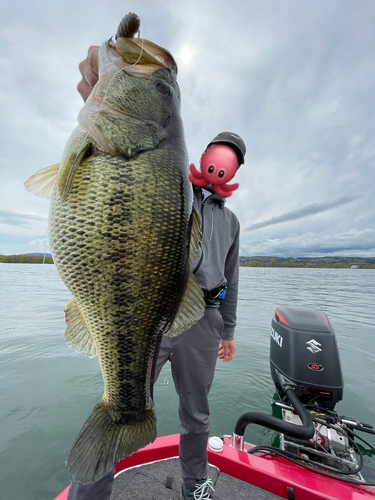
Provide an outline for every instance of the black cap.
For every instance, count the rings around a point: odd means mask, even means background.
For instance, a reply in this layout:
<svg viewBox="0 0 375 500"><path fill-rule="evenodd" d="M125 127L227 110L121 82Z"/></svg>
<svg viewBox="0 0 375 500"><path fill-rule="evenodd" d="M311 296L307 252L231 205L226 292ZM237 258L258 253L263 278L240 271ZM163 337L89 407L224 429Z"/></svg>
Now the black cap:
<svg viewBox="0 0 375 500"><path fill-rule="evenodd" d="M210 148L214 144L225 144L232 148L236 153L239 161L239 165L244 164L244 157L246 153L246 147L244 142L240 136L234 133L230 132L222 132L216 136L208 145L206 149Z"/></svg>

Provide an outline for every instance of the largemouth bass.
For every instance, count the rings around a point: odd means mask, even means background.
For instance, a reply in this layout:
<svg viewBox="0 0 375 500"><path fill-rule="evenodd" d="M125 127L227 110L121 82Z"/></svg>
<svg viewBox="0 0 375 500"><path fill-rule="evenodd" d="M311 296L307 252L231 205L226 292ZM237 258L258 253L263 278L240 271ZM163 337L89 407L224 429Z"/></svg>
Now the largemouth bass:
<svg viewBox="0 0 375 500"><path fill-rule="evenodd" d="M203 315L204 307L202 292L190 270L190 264L199 242L200 232L199 217L192 208L192 189L188 179L188 160L180 112L180 91L176 80L177 66L170 52L146 40L132 38L137 28L137 16L130 14L121 22L116 38L103 43L99 52L99 80L78 116L79 126L74 130L65 148L60 164L40 171L25 183L27 189L39 195L51 195L49 222L49 240L54 261L59 274L74 297L65 308L67 325L65 337L69 345L89 355L97 353L104 382L104 395L84 425L69 454L67 468L74 482L86 484L96 481L111 471L116 463L156 439L156 419L152 397L154 369L162 334L175 335L187 329Z"/></svg>

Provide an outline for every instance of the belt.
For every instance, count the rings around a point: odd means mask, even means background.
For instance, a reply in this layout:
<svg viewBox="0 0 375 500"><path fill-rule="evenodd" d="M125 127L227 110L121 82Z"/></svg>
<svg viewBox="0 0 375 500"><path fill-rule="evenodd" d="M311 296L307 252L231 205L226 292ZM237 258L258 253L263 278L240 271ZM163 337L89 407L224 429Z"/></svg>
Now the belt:
<svg viewBox="0 0 375 500"><path fill-rule="evenodd" d="M222 300L224 299L226 294L227 286L226 284L223 284L218 287L214 289L209 291L205 290L203 290L204 294L204 299L207 301L211 301L217 299Z"/></svg>

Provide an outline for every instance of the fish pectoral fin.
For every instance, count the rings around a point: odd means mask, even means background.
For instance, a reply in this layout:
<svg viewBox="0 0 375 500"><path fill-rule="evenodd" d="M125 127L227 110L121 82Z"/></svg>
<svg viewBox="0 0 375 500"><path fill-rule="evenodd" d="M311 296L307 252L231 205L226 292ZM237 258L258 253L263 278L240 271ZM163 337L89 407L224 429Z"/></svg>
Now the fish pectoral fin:
<svg viewBox="0 0 375 500"><path fill-rule="evenodd" d="M205 303L202 290L199 286L195 277L191 271L189 271L187 287L174 320L167 332L164 334L168 337L174 337L182 333L192 326L204 315Z"/></svg>
<svg viewBox="0 0 375 500"><path fill-rule="evenodd" d="M88 356L93 357L97 355L95 343L94 339L86 324L78 304L75 298L72 298L67 304L64 309L67 326L65 334L65 340L67 344L75 349L79 352Z"/></svg>
<svg viewBox="0 0 375 500"><path fill-rule="evenodd" d="M50 198L54 187L59 170L60 166L59 164L55 164L39 171L28 179L24 184L26 190L40 197Z"/></svg>
<svg viewBox="0 0 375 500"><path fill-rule="evenodd" d="M68 155L61 164L60 172L58 180L58 186L62 204L65 202L69 192L72 182L74 174L75 169L81 162L84 158L90 156L92 152L93 148L92 142L86 139L86 141L82 143L81 147L77 147L70 151Z"/></svg>
<svg viewBox="0 0 375 500"><path fill-rule="evenodd" d="M188 281L186 289L175 318L169 329L165 334L168 337L173 337L178 335L185 331L195 323L204 315L205 303L202 290L199 286L195 277L190 270L188 276ZM190 238L189 259L191 264L197 252L201 238L201 220L198 212L193 205L190 221L191 230L190 233Z"/></svg>
<svg viewBox="0 0 375 500"><path fill-rule="evenodd" d="M193 205L193 208L190 220L191 227L190 248L189 253L190 265L191 265L195 257L198 250L201 239L202 234L201 229L201 220L198 212Z"/></svg>

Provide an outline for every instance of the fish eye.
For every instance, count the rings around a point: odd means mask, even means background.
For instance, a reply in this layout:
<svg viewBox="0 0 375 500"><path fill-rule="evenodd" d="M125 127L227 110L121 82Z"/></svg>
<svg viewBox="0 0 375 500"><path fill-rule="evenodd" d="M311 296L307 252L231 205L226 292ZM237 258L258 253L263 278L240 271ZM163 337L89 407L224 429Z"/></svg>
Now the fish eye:
<svg viewBox="0 0 375 500"><path fill-rule="evenodd" d="M208 169L209 174L210 173L213 173L214 169L214 167L212 164Z"/></svg>
<svg viewBox="0 0 375 500"><path fill-rule="evenodd" d="M218 177L221 178L224 176L225 172L222 170L218 173Z"/></svg>
<svg viewBox="0 0 375 500"><path fill-rule="evenodd" d="M156 90L160 93L164 94L165 95L170 95L172 92L171 86L168 84L164 82L158 82L156 85Z"/></svg>

